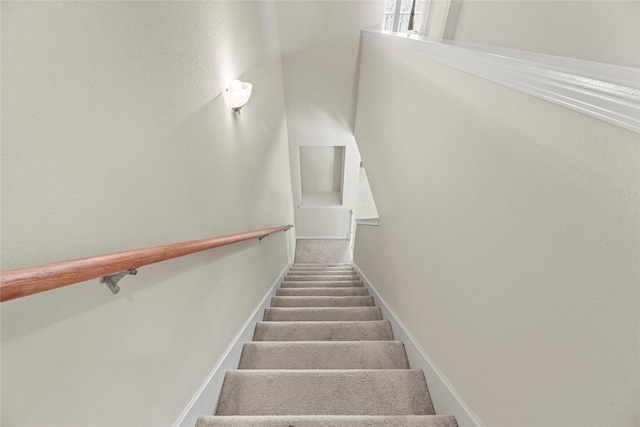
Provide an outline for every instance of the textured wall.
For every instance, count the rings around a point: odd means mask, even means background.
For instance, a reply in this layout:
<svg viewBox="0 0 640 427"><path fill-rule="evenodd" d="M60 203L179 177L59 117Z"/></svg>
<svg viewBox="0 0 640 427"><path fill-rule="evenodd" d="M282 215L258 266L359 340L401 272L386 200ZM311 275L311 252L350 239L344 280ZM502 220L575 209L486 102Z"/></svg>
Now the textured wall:
<svg viewBox="0 0 640 427"><path fill-rule="evenodd" d="M380 27L383 13L383 1L276 1L279 21L279 31L283 54L283 64L292 178L297 232L298 236L315 237L346 237L349 229L349 209L355 209L360 157L353 134L353 118L355 110L354 84L356 76L360 28L372 26ZM317 146L335 145L346 147L343 201L343 212L336 212L336 208L324 209L297 209L300 204L300 174L298 160L298 147L306 145Z"/></svg>
<svg viewBox="0 0 640 427"><path fill-rule="evenodd" d="M638 135L561 107L441 65L379 41L363 39L356 135L380 216L380 227L358 227L354 260L464 399L487 426L631 426L639 423L639 272L640 155Z"/></svg>
<svg viewBox="0 0 640 427"><path fill-rule="evenodd" d="M293 215L280 51L273 5L257 2L2 2L2 269L7 269L292 223ZM261 241L247 242L140 269L137 277L123 279L121 294L114 296L96 280L2 304L2 425L168 425L174 421L293 254L294 234L287 231ZM237 76L254 84L254 95L238 118L225 107L220 94L229 81Z"/></svg>

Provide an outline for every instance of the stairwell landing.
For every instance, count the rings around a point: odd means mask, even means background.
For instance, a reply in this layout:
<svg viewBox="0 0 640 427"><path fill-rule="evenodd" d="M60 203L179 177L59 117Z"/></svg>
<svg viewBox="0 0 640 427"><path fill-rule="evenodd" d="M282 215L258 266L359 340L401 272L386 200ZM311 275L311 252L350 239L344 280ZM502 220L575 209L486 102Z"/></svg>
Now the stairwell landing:
<svg viewBox="0 0 640 427"><path fill-rule="evenodd" d="M350 263L322 264L295 263L291 268L264 314L263 321L256 324L253 341L244 344L238 369L226 374L215 415L199 417L196 427L245 426L402 426L457 427L454 416L435 415L423 371L410 368L403 343L394 339L390 322L384 318Z"/></svg>

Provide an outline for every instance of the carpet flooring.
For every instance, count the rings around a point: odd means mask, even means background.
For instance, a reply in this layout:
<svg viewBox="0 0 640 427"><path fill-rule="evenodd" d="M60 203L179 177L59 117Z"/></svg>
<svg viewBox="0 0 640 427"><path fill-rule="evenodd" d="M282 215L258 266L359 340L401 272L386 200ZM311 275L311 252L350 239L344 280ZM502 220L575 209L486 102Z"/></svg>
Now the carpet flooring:
<svg viewBox="0 0 640 427"><path fill-rule="evenodd" d="M403 343L395 340L390 322L385 320L350 263L297 263L292 266L264 314L263 321L256 325L253 341L244 344L238 369L226 374L215 414L199 417L196 427L278 426L289 427L359 426L384 427L398 426L418 427L458 427L454 417L435 413L423 371L410 368Z"/></svg>

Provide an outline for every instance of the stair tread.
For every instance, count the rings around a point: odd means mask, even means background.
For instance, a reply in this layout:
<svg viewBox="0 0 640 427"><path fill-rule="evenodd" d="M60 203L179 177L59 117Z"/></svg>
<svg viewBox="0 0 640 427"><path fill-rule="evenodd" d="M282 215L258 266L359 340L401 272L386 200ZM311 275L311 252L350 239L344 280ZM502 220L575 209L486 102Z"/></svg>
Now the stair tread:
<svg viewBox="0 0 640 427"><path fill-rule="evenodd" d="M295 370L304 369L408 369L409 365L403 343L399 341L296 341L292 342L252 342L244 344L238 369L291 369Z"/></svg>
<svg viewBox="0 0 640 427"><path fill-rule="evenodd" d="M358 275L353 275L303 275L287 274L284 280L289 281L356 281L360 280Z"/></svg>
<svg viewBox="0 0 640 427"><path fill-rule="evenodd" d="M366 306L374 306L374 300L372 296L274 296L271 300L271 307L343 307Z"/></svg>
<svg viewBox="0 0 640 427"><path fill-rule="evenodd" d="M238 369L226 372L215 415L200 417L195 427L248 426L263 427L393 426L458 427L454 416L435 415L423 371L410 368L403 342L394 340L390 322L382 319L382 313L351 263L296 263L291 266L264 315L264 321L256 323L252 342L244 343Z"/></svg>
<svg viewBox="0 0 640 427"><path fill-rule="evenodd" d="M340 276L353 276L358 274L354 271L350 270L330 271L322 270L324 271L312 270L291 270L286 273L290 275L307 276L312 276L316 275L321 276L325 275Z"/></svg>
<svg viewBox="0 0 640 427"><path fill-rule="evenodd" d="M363 307L359 306L355 307L349 307L271 307L266 309L263 318L264 321L357 321L382 320L381 308L372 306Z"/></svg>
<svg viewBox="0 0 640 427"><path fill-rule="evenodd" d="M332 270L326 269L322 270L314 269L290 269L286 274L310 275L321 275L325 274L338 275L356 275L357 273L352 269L348 269Z"/></svg>
<svg viewBox="0 0 640 427"><path fill-rule="evenodd" d="M309 281L284 280L281 285L282 288L310 287L364 287L363 283L359 280L345 281L337 281L327 280Z"/></svg>
<svg viewBox="0 0 640 427"><path fill-rule="evenodd" d="M318 415L296 416L291 415L287 416L205 416L198 419L195 427L239 427L243 426L254 427L329 427L333 426L342 427L396 427L400 426L409 427L457 427L457 422L453 416L439 415L410 415L388 416L374 416L358 415L344 416Z"/></svg>
<svg viewBox="0 0 640 427"><path fill-rule="evenodd" d="M294 266L326 266L330 267L339 266L348 266L352 267L354 265L351 263L295 263L291 265Z"/></svg>
<svg viewBox="0 0 640 427"><path fill-rule="evenodd" d="M258 341L347 341L394 340L389 320L380 320L378 321L315 321L307 322L303 321L285 322L258 322L255 328L253 340Z"/></svg>
<svg viewBox="0 0 640 427"><path fill-rule="evenodd" d="M216 414L221 415L434 415L433 409L423 372L415 369L403 369L381 370L240 370L227 372L221 392Z"/></svg>
<svg viewBox="0 0 640 427"><path fill-rule="evenodd" d="M276 296L368 296L369 294L367 289L363 287L332 287L328 288L318 287L302 287L300 288L279 288L277 291Z"/></svg>

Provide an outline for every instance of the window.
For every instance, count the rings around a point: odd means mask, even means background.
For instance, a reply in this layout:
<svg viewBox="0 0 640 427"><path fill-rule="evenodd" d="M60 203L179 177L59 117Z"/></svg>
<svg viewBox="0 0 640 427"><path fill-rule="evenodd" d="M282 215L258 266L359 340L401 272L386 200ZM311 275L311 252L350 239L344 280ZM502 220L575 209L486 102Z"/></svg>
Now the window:
<svg viewBox="0 0 640 427"><path fill-rule="evenodd" d="M384 18L383 29L387 31L393 31L396 2L395 0L385 0L385 9Z"/></svg>
<svg viewBox="0 0 640 427"><path fill-rule="evenodd" d="M385 6L383 28L384 30L396 32L405 32L409 31L409 25L412 9L414 7L413 16L413 26L412 31L420 34L424 34L424 27L426 23L426 14L429 4L429 0L385 0Z"/></svg>

